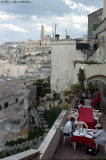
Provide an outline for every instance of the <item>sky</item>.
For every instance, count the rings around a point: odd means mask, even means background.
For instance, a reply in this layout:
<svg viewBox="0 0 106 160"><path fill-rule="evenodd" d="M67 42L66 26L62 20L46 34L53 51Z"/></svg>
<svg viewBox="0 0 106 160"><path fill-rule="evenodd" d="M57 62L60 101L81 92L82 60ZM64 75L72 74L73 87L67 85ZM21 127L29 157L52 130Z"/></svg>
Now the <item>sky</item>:
<svg viewBox="0 0 106 160"><path fill-rule="evenodd" d="M40 38L40 34L41 26L43 23L45 31L45 35L50 35L52 38L55 27L55 24L57 24L56 29L56 33L60 35L60 39L65 38L66 34L66 30L67 30L67 34L72 38L76 38L83 37L83 35L87 35L87 31L88 19L87 15L103 7L103 0L20 0L11 0L7 0L7 2L4 0L0 0L0 44L2 44L6 42L15 41L24 41L28 39L39 40ZM13 2L18 2L16 3Z"/></svg>

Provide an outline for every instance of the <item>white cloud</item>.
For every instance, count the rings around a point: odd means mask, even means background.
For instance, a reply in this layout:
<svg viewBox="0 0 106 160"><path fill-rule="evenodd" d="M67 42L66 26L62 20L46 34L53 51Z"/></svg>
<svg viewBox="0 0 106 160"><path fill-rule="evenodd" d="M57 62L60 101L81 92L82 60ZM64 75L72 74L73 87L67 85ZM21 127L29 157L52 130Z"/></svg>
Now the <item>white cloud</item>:
<svg viewBox="0 0 106 160"><path fill-rule="evenodd" d="M88 27L77 24L73 24L73 26L77 29L81 31L82 30L84 31L82 32L87 32L87 28Z"/></svg>
<svg viewBox="0 0 106 160"><path fill-rule="evenodd" d="M79 3L80 8L81 7L86 11L90 12L91 13L95 11L96 9L97 11L97 8L93 6L88 7L84 5L81 3Z"/></svg>
<svg viewBox="0 0 106 160"><path fill-rule="evenodd" d="M47 32L52 32L52 27L50 26L46 26L48 25L44 24L45 30Z"/></svg>
<svg viewBox="0 0 106 160"><path fill-rule="evenodd" d="M8 41L8 39L6 38L2 38L2 41Z"/></svg>
<svg viewBox="0 0 106 160"><path fill-rule="evenodd" d="M88 20L87 21L87 16L81 15L79 15L71 14L70 17L71 18L73 23L84 24L86 24Z"/></svg>
<svg viewBox="0 0 106 160"><path fill-rule="evenodd" d="M24 29L12 24L0 24L0 28L4 30L10 31L21 32L28 33L29 31Z"/></svg>
<svg viewBox="0 0 106 160"><path fill-rule="evenodd" d="M16 16L7 14L6 12L0 12L0 20L3 21L8 21L16 18Z"/></svg>
<svg viewBox="0 0 106 160"><path fill-rule="evenodd" d="M97 10L97 8L93 6L89 6L89 7L86 6L81 3L76 3L71 0L63 0L61 1L65 2L65 4L69 6L71 9L75 9L80 7L86 11L88 11L90 13L95 12L93 11Z"/></svg>
<svg viewBox="0 0 106 160"><path fill-rule="evenodd" d="M32 15L31 18L32 21L36 21L37 20L37 16Z"/></svg>
<svg viewBox="0 0 106 160"><path fill-rule="evenodd" d="M78 25L80 26L84 26L87 25L87 20L88 22L87 17L88 16L78 15L77 15L73 13L69 14L64 14L64 16L62 17L57 17L58 24L59 22L63 28L63 26L67 26L68 27L73 25L74 24L78 24L74 26L78 26L75 28L79 28Z"/></svg>
<svg viewBox="0 0 106 160"><path fill-rule="evenodd" d="M74 9L78 7L78 5L74 2L70 0L61 0L66 3L65 4L69 5L70 8Z"/></svg>

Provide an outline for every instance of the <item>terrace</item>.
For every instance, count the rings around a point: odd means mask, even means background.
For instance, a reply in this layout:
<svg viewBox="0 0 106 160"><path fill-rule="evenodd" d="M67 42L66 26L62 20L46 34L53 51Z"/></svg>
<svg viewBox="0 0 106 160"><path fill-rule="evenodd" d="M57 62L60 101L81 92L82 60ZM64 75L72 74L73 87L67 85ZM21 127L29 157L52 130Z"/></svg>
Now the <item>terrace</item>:
<svg viewBox="0 0 106 160"><path fill-rule="evenodd" d="M72 145L68 139L66 139L66 141L64 145L63 146L62 139L63 141L62 133L60 129L65 124L67 120L67 116L69 113L70 109L75 107L75 97L74 97L68 109L69 110L62 110L62 111L59 116L50 130L42 143L37 150L35 149L31 149L27 151L20 153L10 157L4 158L4 160L11 160L16 159L16 160L20 159L27 160L31 159L48 160L73 160L73 159L77 160L87 159L85 160L94 159L106 159L105 151L104 150L104 146L100 145L99 146L97 151L97 155L95 156L93 156L85 154L85 145L81 144L82 143L77 143L76 150L73 149ZM100 123L101 123L105 131L106 131L106 118L103 114L100 119Z"/></svg>

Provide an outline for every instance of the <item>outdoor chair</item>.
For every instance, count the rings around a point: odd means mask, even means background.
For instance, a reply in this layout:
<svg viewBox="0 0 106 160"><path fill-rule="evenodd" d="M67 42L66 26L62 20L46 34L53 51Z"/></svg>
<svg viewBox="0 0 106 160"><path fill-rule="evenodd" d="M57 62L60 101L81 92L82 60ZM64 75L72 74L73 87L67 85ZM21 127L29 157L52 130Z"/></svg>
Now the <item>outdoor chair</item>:
<svg viewBox="0 0 106 160"><path fill-rule="evenodd" d="M95 121L96 119L98 125L98 121L100 117L101 113L102 112L96 112L98 113L94 112L93 113L93 117Z"/></svg>
<svg viewBox="0 0 106 160"><path fill-rule="evenodd" d="M80 128L81 127L82 129L84 124L87 130L88 129L88 125L84 122L82 121L78 121L77 124L78 124L78 128Z"/></svg>
<svg viewBox="0 0 106 160"><path fill-rule="evenodd" d="M88 105L84 106L87 108L91 108L92 107Z"/></svg>
<svg viewBox="0 0 106 160"><path fill-rule="evenodd" d="M99 111L100 110L93 109L93 112L98 113Z"/></svg>
<svg viewBox="0 0 106 160"><path fill-rule="evenodd" d="M70 111L78 112L78 109L71 109Z"/></svg>
<svg viewBox="0 0 106 160"><path fill-rule="evenodd" d="M77 120L78 117L74 115L70 114L66 117L70 120L71 117L73 117Z"/></svg>
<svg viewBox="0 0 106 160"><path fill-rule="evenodd" d="M64 133L64 127L61 127L61 130L63 134L63 146L67 137L69 140L70 140L72 136L70 133L70 136L65 136ZM72 144L73 144L73 143L72 142Z"/></svg>
<svg viewBox="0 0 106 160"><path fill-rule="evenodd" d="M79 110L81 108L87 108L85 106L80 104L81 105L78 105Z"/></svg>
<svg viewBox="0 0 106 160"><path fill-rule="evenodd" d="M106 132L103 137L104 138L99 138L97 143L96 144L96 151L97 149L99 144L102 145L104 145L105 151L106 154Z"/></svg>
<svg viewBox="0 0 106 160"><path fill-rule="evenodd" d="M68 116L71 118L72 117L74 117L76 120L78 117L79 113L77 112L70 111Z"/></svg>
<svg viewBox="0 0 106 160"><path fill-rule="evenodd" d="M80 105L81 104L79 98L76 98L76 107L77 109L79 104Z"/></svg>

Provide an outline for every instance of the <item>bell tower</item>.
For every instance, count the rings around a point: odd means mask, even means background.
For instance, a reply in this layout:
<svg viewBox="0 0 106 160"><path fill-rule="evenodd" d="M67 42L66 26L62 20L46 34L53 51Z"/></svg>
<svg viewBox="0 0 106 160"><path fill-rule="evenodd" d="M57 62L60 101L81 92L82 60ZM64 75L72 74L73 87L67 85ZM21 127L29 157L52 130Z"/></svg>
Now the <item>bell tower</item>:
<svg viewBox="0 0 106 160"><path fill-rule="evenodd" d="M45 40L44 39L44 27L42 23L41 30L41 41Z"/></svg>

